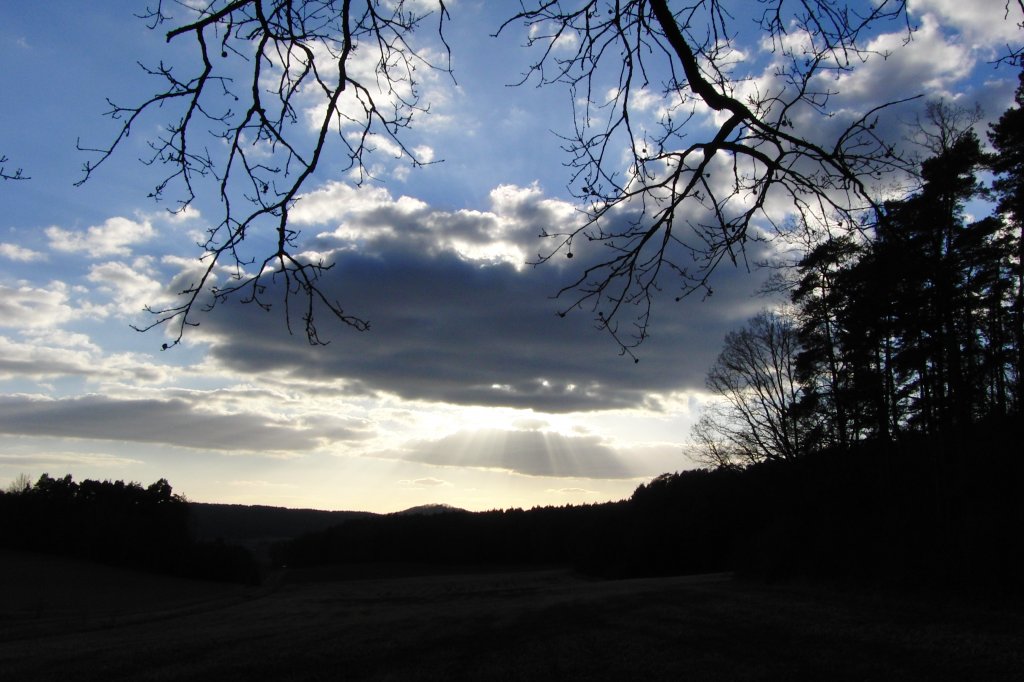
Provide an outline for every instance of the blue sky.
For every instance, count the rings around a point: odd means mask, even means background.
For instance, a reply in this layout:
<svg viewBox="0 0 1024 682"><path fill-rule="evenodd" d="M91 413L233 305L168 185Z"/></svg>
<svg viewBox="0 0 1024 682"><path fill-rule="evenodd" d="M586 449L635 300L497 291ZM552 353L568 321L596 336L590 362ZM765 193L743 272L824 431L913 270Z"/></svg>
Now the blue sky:
<svg viewBox="0 0 1024 682"><path fill-rule="evenodd" d="M169 482L192 500L385 512L437 501L473 509L595 502L622 498L651 476L694 466L686 454L688 432L706 398L702 381L726 334L770 302L754 295L766 273L733 267L716 272L714 298L657 301L650 337L633 364L585 313L559 318L553 294L573 277L575 264L562 258L538 268L524 264L546 246L539 232L579 219L557 134L572 132L572 108L568 92L558 87L512 86L531 62L522 28L493 37L507 4L449 1L453 80L439 73L424 76L423 91L431 112L417 119L405 142L438 163L415 169L380 144L368 163L376 178L359 186L330 157L309 184L293 215L303 249L328 255L338 263L329 284L351 311L372 320L371 332L328 327L329 346L315 347L286 331L280 312L235 305L220 306L172 351L161 352L166 330L131 331L147 320L142 306L168 300L175 281L196 266L197 242L220 209L209 186L187 214L175 215L147 198L159 175L137 161L164 120L158 114L142 119L125 146L82 187L74 187L87 156L74 147L106 144L116 132L105 99L132 104L154 92L137 64L189 59L185 45L168 44L135 16L145 3L121 1L89 5L57 1L41 5L5 2L0 10L0 88L4 94L0 151L31 180L0 183L0 486L22 473ZM839 81L833 107L848 111L921 93L925 98L894 111L882 126L895 143L903 140L927 97L980 105L988 122L1010 105L1017 73L991 63L1009 45L1020 45L1019 6L1010 2L1011 20L1002 22L1003 1L923 0L909 4L915 39L905 46L899 26L887 26L873 40L891 55L870 59ZM753 34L742 36L740 68L754 78L768 78L770 61Z"/></svg>

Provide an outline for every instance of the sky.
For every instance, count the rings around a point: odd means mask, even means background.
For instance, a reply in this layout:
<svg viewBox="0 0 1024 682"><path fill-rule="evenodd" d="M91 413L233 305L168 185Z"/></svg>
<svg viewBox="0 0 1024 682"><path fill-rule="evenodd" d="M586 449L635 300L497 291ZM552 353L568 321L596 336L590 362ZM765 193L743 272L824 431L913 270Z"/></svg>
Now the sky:
<svg viewBox="0 0 1024 682"><path fill-rule="evenodd" d="M494 35L512 4L449 0L453 79L439 73L424 74L422 88L431 111L415 120L406 142L431 164L415 168L381 141L367 162L374 177L360 185L330 156L307 184L292 217L302 248L338 263L325 284L353 314L370 319L369 332L324 324L327 346L310 346L302 334L290 336L280 308L220 305L171 350L161 351L170 330L133 331L148 321L144 306L168 300L202 253L195 244L219 215L214 186L204 185L190 210L176 214L148 197L159 176L139 160L165 120L156 114L143 119L117 154L83 186L75 186L88 155L75 148L107 145L117 130L106 102L139 103L157 87L137 65L188 59L184 46L170 45L136 16L146 3L117 0L89 5L62 0L39 4L0 0L0 154L31 179L0 184L0 487L23 475L169 482L191 501L388 512L437 502L473 510L593 503L627 498L638 485L660 474L696 467L688 447L689 431L708 398L703 379L727 334L772 301L756 294L768 273L753 267L724 267L714 274L712 298L656 299L649 337L630 360L586 313L556 314L566 303L553 296L577 275L579 263L559 257L539 267L528 264L548 246L539 234L580 219L559 137L573 132L572 96L565 88L516 85L536 54L525 48L525 28ZM999 0L915 0L910 5L913 40L897 25L884 26L871 40L878 53L834 84L836 110L855 112L870 104L922 94L881 123L894 142L902 141L929 98L982 108L979 132L1011 104L1018 73L992 62L1021 41L1019 6ZM737 45L737 70L756 79L771 78L771 56L752 30ZM655 111L662 95L652 90L637 111ZM438 48L424 30L425 49Z"/></svg>

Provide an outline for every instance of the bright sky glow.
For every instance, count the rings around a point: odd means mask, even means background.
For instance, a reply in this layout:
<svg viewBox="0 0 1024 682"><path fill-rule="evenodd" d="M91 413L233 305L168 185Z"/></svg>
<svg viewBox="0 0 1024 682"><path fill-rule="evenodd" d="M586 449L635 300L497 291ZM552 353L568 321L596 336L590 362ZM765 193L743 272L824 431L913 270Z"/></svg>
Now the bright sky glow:
<svg viewBox="0 0 1024 682"><path fill-rule="evenodd" d="M358 187L329 158L293 212L304 250L336 259L333 284L347 309L372 321L371 332L325 329L331 345L311 348L301 335L289 336L280 311L233 305L220 307L172 351L160 352L164 331L134 332L129 325L148 321L142 306L169 302L197 267L197 244L219 209L209 196L180 216L146 198L159 176L138 161L165 120L147 117L110 164L82 187L73 187L86 156L74 146L105 145L116 131L104 102L137 103L155 91L138 66L187 55L135 17L145 3L125 0L89 4L58 0L47 3L5 3L0 13L0 89L5 95L0 152L32 179L0 184L0 487L23 473L151 482L163 476L191 500L386 512L437 501L474 510L599 502L627 497L637 484L661 473L693 467L683 449L704 397L703 378L725 335L767 303L754 295L765 274L740 268L719 271L713 299L657 302L651 336L634 364L582 314L558 318L553 296L573 275L570 261L527 266L546 245L542 231L577 219L557 134L572 132L571 94L558 88L512 87L530 63L523 30L491 38L511 3L449 1L454 83L441 73L424 75L421 89L431 113L417 120L406 143L428 166L413 168L388 139L372 140L371 178ZM1020 37L1016 3L1004 22L1004 0L917 0L910 5L916 38L905 46L902 33L873 39L893 54L868 61L837 82L836 109L855 111L860 102L894 100L920 94L982 107L979 133L1011 103L1018 73L991 63ZM771 58L755 34L733 54L737 69L756 77L744 87L771 87ZM897 110L883 125L896 142L922 109L924 99ZM633 93L636 109L652 116L672 104L652 89Z"/></svg>

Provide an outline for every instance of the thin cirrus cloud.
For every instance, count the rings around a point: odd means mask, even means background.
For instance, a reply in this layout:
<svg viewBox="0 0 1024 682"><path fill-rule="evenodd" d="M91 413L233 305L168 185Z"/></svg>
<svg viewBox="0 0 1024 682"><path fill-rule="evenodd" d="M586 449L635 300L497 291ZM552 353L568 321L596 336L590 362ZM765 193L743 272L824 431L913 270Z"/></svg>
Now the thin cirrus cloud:
<svg viewBox="0 0 1024 682"><path fill-rule="evenodd" d="M0 464L12 466L44 467L48 466L65 467L71 465L83 465L101 468L117 468L142 464L141 460L120 456L98 453L64 452L44 452L29 454L0 454Z"/></svg>

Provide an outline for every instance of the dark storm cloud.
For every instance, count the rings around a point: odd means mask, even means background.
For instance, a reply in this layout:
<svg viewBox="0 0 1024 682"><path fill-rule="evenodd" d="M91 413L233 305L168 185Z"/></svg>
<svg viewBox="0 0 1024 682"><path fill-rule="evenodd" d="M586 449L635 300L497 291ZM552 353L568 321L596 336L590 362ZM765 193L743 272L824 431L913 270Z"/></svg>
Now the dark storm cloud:
<svg viewBox="0 0 1024 682"><path fill-rule="evenodd" d="M349 252L338 255L337 266L325 283L350 312L370 317L372 330L359 334L338 326L330 330L332 345L312 348L301 337L289 337L278 315L268 315L252 306L221 307L203 326L214 341L213 356L236 369L255 374L270 369L286 370L304 378L342 378L351 382L353 391L382 390L407 398L471 405L509 406L555 412L642 406L651 394L702 387L704 374L718 351L723 335L749 314L751 277L728 277L713 301L703 303L695 299L676 304L664 301L657 309L651 337L640 350L640 364L618 355L616 343L605 333L596 331L589 313L576 311L561 319L555 312L567 302L550 299L565 283L568 274L552 266L518 270L507 264L481 266L448 252L432 255L395 249L376 258Z"/></svg>
<svg viewBox="0 0 1024 682"><path fill-rule="evenodd" d="M170 444L183 447L245 452L309 450L320 445L323 434L319 429L300 429L265 417L249 414L222 415L203 411L202 405L181 399L161 400L119 400L96 396L56 400L40 400L19 396L2 396L0 400L0 433L44 437L62 437ZM360 437L356 431L337 428L331 434L335 439Z"/></svg>
<svg viewBox="0 0 1024 682"><path fill-rule="evenodd" d="M507 249L521 248L537 253L539 233L565 229L558 221L574 220L570 205L546 198L538 188L498 187L491 193L492 211L440 211L412 198L393 199L385 191L370 188L366 199L357 190L334 183L305 202L308 221L337 226L333 232L321 232L309 246L333 259L335 266L321 282L330 297L342 303L347 313L370 319L371 331L360 334L321 315L317 330L332 340L328 347L310 347L303 335L301 319L291 320L296 336L289 336L279 305L270 315L253 305L219 305L199 329L216 359L236 370L252 374L277 370L304 380L345 380L352 394L383 391L405 398L469 405L505 406L555 412L632 407L656 408L656 394L703 388L703 377L727 333L765 303L750 296L760 279L739 268L723 267L714 279L715 297L703 303L698 296L673 303L676 283L666 276L665 294L656 302L648 339L638 351L640 363L619 355L617 343L607 333L596 330L590 310L573 310L563 319L556 314L573 303L572 291L555 301L551 297L580 273L579 267L608 251L586 242L573 247L576 259L518 268L502 261L472 259L458 252L469 242ZM628 305L620 311L620 334L629 339L635 311ZM267 291L264 300L281 300L280 292Z"/></svg>
<svg viewBox="0 0 1024 682"><path fill-rule="evenodd" d="M203 336L213 342L212 356L234 369L253 374L280 369L302 379L348 379L353 392L386 391L407 398L470 405L507 406L557 412L643 406L651 394L702 387L704 374L719 349L724 334L749 314L751 278L743 275L733 288L724 285L711 302L689 301L661 306L638 364L618 355L616 343L605 333L596 331L588 314L576 311L561 319L555 312L564 302L549 299L565 282L565 273L551 266L518 270L509 265L479 266L448 252L435 256L402 252L378 258L343 252L324 283L349 312L370 317L372 330L360 334L321 317L321 333L330 335L331 345L312 348L301 335L301 321L292 320L299 334L290 337L279 313L268 314L251 305L220 306L202 324Z"/></svg>
<svg viewBox="0 0 1024 682"><path fill-rule="evenodd" d="M632 478L635 474L614 451L594 436L566 436L556 433L537 431L482 430L458 433L438 440L414 443L408 446L408 452L403 459L434 465L506 470L531 476L607 479Z"/></svg>

